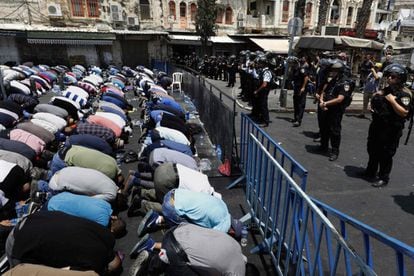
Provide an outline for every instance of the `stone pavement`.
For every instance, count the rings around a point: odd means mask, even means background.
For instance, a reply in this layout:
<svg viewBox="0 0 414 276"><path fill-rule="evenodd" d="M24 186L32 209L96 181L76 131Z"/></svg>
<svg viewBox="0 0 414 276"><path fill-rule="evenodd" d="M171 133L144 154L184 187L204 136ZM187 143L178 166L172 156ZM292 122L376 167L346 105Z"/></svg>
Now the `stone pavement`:
<svg viewBox="0 0 414 276"><path fill-rule="evenodd" d="M307 102L307 107L301 127L294 128L290 122L292 109L291 91L288 97L287 109L278 106L278 93L271 92L269 100L271 124L264 130L272 137L300 163L309 171L307 190L308 194L350 216L411 246L414 246L414 236L412 232L414 225L414 136L410 140L408 145L403 145L407 132L405 128L397 153L394 158L394 163L389 185L381 189L372 188L369 182L357 177L357 173L365 168L368 158L366 150L366 142L370 117L362 119L355 116L362 108L362 94L356 93L353 101L343 118L342 127L342 137L339 160L330 163L327 156L314 153L314 149L318 144L312 141L317 130L317 121L313 101L310 97ZM397 275L389 269L395 265L394 259L383 259L381 252L374 252L374 260L380 258L381 262L377 262L374 267L379 275ZM230 95L237 95L239 90L226 88L224 81L206 80ZM357 248L362 242L361 237L354 236L352 245ZM245 106L238 106L236 112L249 113ZM239 117L236 121L236 128L239 137L240 121ZM412 266L410 270L414 274Z"/></svg>

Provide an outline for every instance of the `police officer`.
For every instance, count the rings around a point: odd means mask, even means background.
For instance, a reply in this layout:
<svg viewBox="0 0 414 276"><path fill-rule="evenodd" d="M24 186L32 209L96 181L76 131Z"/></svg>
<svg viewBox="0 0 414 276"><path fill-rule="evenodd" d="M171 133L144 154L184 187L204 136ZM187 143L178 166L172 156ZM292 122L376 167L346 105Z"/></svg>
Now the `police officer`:
<svg viewBox="0 0 414 276"><path fill-rule="evenodd" d="M297 127L301 125L306 103L306 86L309 80L309 65L305 56L300 59L299 67L293 71L293 86L294 92L293 96L294 114L294 118L292 122L294 127Z"/></svg>
<svg viewBox="0 0 414 276"><path fill-rule="evenodd" d="M230 56L230 57L226 66L227 66L228 78L228 85L225 87L234 87L235 82L236 78L237 66L236 60L236 56L234 55Z"/></svg>
<svg viewBox="0 0 414 276"><path fill-rule="evenodd" d="M406 69L402 66L398 64L390 64L385 68L383 72L387 82L387 86L382 90L374 94L371 101L372 111L372 121L369 128L367 147L369 158L368 164L363 176L373 179L378 175L378 179L371 185L378 188L388 185L389 175L392 168L393 156L395 155L404 126L405 121L412 110L412 95L409 89L404 87L408 74Z"/></svg>
<svg viewBox="0 0 414 276"><path fill-rule="evenodd" d="M330 161L334 161L338 159L341 136L341 122L345 108L345 100L350 97L351 87L350 83L344 75L345 65L339 60L334 60L328 70L326 82L324 86L319 105L322 111L320 117L321 151L328 152L329 140L332 148L329 158Z"/></svg>
<svg viewBox="0 0 414 276"><path fill-rule="evenodd" d="M270 83L272 80L272 74L268 66L268 62L265 56L261 56L257 58L257 65L259 73L259 84L257 89L253 92L254 98L255 96L254 104L253 108L255 109L257 104L257 113L259 122L261 127L267 127L269 124L268 97L270 89Z"/></svg>

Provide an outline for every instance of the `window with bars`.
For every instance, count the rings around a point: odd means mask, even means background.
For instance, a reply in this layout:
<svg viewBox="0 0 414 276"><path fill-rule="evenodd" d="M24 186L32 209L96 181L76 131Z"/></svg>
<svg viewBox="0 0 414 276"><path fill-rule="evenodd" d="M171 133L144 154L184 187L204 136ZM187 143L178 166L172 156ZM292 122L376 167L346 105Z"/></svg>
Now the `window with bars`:
<svg viewBox="0 0 414 276"><path fill-rule="evenodd" d="M99 4L98 0L88 0L86 1L87 5L88 13L88 17L91 17L95 18L99 17L100 13L99 12Z"/></svg>
<svg viewBox="0 0 414 276"><path fill-rule="evenodd" d="M192 3L190 7L191 15L191 21L195 21L196 16L197 12L197 7L195 3Z"/></svg>
<svg viewBox="0 0 414 276"><path fill-rule="evenodd" d="M282 18L282 22L288 22L289 16L289 1L285 0L286 1L283 1Z"/></svg>
<svg viewBox="0 0 414 276"><path fill-rule="evenodd" d="M221 23L223 22L223 18L224 12L222 8L218 8L217 10L216 23Z"/></svg>
<svg viewBox="0 0 414 276"><path fill-rule="evenodd" d="M85 16L84 5L84 0L71 0L72 16L80 17L84 17Z"/></svg>
<svg viewBox="0 0 414 276"><path fill-rule="evenodd" d="M308 26L311 24L312 12L313 4L309 2L306 4L305 15L305 25Z"/></svg>
<svg viewBox="0 0 414 276"><path fill-rule="evenodd" d="M186 3L182 2L180 4L180 17L186 17Z"/></svg>
<svg viewBox="0 0 414 276"><path fill-rule="evenodd" d="M232 14L233 12L231 7L227 7L225 13L225 24L229 24L228 25L232 24Z"/></svg>
<svg viewBox="0 0 414 276"><path fill-rule="evenodd" d="M353 12L354 7L353 9L353 7L349 7L348 10L347 18L346 23L346 25L350 25L352 24Z"/></svg>
<svg viewBox="0 0 414 276"><path fill-rule="evenodd" d="M173 20L176 20L176 6L174 1L170 1L169 4L169 16L171 16L175 19Z"/></svg>
<svg viewBox="0 0 414 276"><path fill-rule="evenodd" d="M142 20L150 19L151 18L150 9L150 4L148 0L140 0L140 15Z"/></svg>

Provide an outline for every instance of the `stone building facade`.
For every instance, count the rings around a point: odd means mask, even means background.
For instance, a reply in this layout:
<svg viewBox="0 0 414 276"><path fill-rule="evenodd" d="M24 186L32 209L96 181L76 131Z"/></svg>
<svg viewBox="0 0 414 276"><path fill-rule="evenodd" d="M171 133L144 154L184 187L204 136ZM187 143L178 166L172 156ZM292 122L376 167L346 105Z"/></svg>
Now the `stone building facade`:
<svg viewBox="0 0 414 276"><path fill-rule="evenodd" d="M31 58L41 62L47 59L46 51L53 62L69 62L82 61L89 64L142 64L149 65L152 59L166 59L171 55L170 34L196 35L194 22L197 9L197 0L1 0L0 5L0 62L11 60L23 62ZM327 14L322 33L327 34L339 34L347 30L350 35L355 25L358 9L362 6L363 0L217 0L217 35L222 36L250 35L248 34L286 37L289 19L299 15L304 21L303 33L315 34L319 18L320 5L326 2ZM367 29L379 30L385 28L382 22L393 19L389 4L398 2L400 6L410 6L410 1L373 0L372 11ZM221 44L222 48L228 46Z"/></svg>

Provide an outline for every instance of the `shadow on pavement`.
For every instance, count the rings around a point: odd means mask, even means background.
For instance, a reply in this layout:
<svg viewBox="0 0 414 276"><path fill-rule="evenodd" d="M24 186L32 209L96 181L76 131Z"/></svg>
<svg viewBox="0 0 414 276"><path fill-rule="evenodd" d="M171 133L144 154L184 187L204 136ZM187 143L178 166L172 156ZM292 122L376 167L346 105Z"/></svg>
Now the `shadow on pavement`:
<svg viewBox="0 0 414 276"><path fill-rule="evenodd" d="M318 132L308 131L303 131L301 132L305 135L303 136L314 139L318 137L319 135L319 133Z"/></svg>
<svg viewBox="0 0 414 276"><path fill-rule="evenodd" d="M320 145L305 145L305 149L308 153L321 155L326 156L328 156L329 151L327 150L323 150Z"/></svg>
<svg viewBox="0 0 414 276"><path fill-rule="evenodd" d="M284 120L288 122L292 122L293 118L292 120L292 117L280 116L276 116L277 120L278 119Z"/></svg>
<svg viewBox="0 0 414 276"><path fill-rule="evenodd" d="M413 214L414 216L414 204L413 206L414 198L414 193L412 192L408 195L393 195L392 197L394 198L394 202L401 207L401 209L407 213Z"/></svg>

